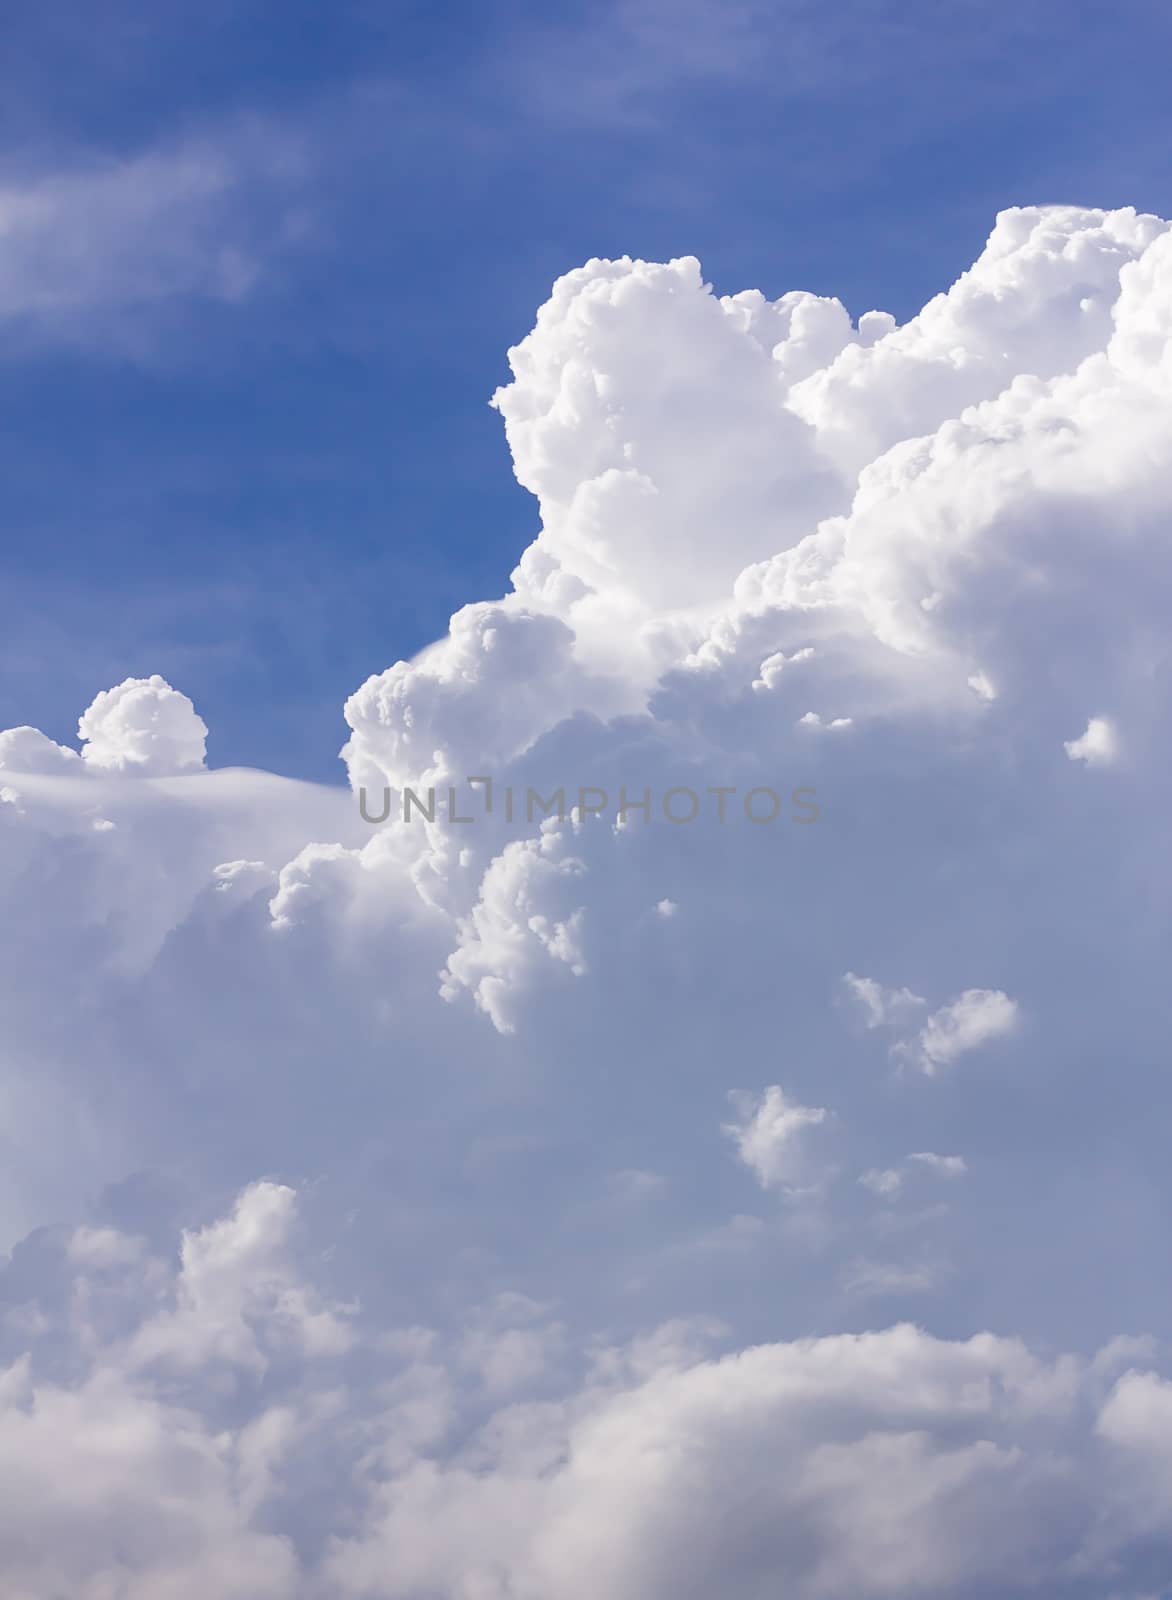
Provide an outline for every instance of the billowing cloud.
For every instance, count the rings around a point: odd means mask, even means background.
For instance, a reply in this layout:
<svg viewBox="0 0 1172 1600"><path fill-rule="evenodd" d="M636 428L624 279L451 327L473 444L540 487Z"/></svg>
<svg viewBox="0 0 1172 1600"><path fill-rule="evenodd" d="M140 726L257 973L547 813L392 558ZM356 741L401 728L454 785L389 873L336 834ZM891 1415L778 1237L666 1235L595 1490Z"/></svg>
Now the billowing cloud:
<svg viewBox="0 0 1172 1600"><path fill-rule="evenodd" d="M204 766L207 728L189 699L156 674L148 679L128 679L116 687L100 693L78 722L82 757L92 768L160 776Z"/></svg>
<svg viewBox="0 0 1172 1600"><path fill-rule="evenodd" d="M542 525L503 598L471 601L414 661L380 664L346 704L348 790L207 767L199 711L161 677L131 680L97 695L73 751L24 726L0 734L0 890L5 908L0 1206L10 1258L0 1277L0 1587L22 1594L569 1600L708 1596L1150 1596L1170 1561L1167 1311L1157 1268L1172 1194L1163 1136L1172 1102L1164 1071L1169 676L1167 503L1172 452L1172 233L1158 217L1053 206L1005 212L973 268L905 324L808 293L715 295L696 262L592 261L558 281L496 397L519 480L535 495Z"/></svg>
<svg viewBox="0 0 1172 1600"><path fill-rule="evenodd" d="M28 1350L0 1364L0 1514L5 1582L13 1593L222 1595L388 1597L476 1593L581 1600L598 1592L639 1600L722 1593L744 1600L781 1581L792 1595L1021 1592L1022 1583L1073 1598L1120 1579L1129 1544L1141 1540L1151 1561L1169 1558L1165 1494L1172 1461L1162 1423L1172 1391L1143 1341L1115 1341L1089 1358L1037 1354L1016 1338L939 1339L908 1323L880 1332L801 1339L724 1353L718 1329L677 1321L631 1339L575 1347L545 1307L520 1295L499 1296L448 1333L422 1326L373 1327L352 1308L329 1306L309 1280L291 1192L263 1183L238 1196L229 1215L184 1238L178 1266L113 1233L101 1251L67 1236L46 1249L22 1322L31 1329L54 1280L67 1290L56 1332L70 1358L53 1370Z"/></svg>
<svg viewBox="0 0 1172 1600"><path fill-rule="evenodd" d="M57 744L34 727L22 726L0 732L0 768L13 772L60 773L69 771L78 761L78 752Z"/></svg>

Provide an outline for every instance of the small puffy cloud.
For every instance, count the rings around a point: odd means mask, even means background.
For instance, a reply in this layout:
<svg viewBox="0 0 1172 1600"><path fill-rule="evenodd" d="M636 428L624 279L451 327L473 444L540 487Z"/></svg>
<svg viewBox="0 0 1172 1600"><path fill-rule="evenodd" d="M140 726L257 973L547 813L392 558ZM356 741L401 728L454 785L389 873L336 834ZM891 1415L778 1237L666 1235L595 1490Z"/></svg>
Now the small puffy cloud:
<svg viewBox="0 0 1172 1600"><path fill-rule="evenodd" d="M188 697L173 688L157 673L148 678L128 678L114 688L100 692L79 721L79 736L83 742L82 757L94 770L150 776L167 776L203 768L208 729Z"/></svg>
<svg viewBox="0 0 1172 1600"><path fill-rule="evenodd" d="M926 1074L931 1075L972 1051L994 1040L1011 1034L1019 1023L1019 1006L1008 995L998 990L970 989L932 1014L908 1050Z"/></svg>
<svg viewBox="0 0 1172 1600"><path fill-rule="evenodd" d="M999 990L970 989L929 1015L917 1031L913 1031L917 1019L927 1006L926 1000L906 987L897 990L884 987L874 980L847 973L842 981L846 996L862 1017L866 1029L884 1028L900 1029L904 1034L891 1048L891 1055L898 1060L913 1060L928 1075L988 1042L1013 1032L1020 1018L1017 1003Z"/></svg>
<svg viewBox="0 0 1172 1600"><path fill-rule="evenodd" d="M862 314L858 320L859 344L864 348L871 348L890 333L896 331L897 323L895 317L890 313L878 310L873 310Z"/></svg>
<svg viewBox="0 0 1172 1600"><path fill-rule="evenodd" d="M28 725L0 731L0 768L12 771L48 775L69 773L79 771L79 760L77 752L55 743L39 730Z"/></svg>
<svg viewBox="0 0 1172 1600"><path fill-rule="evenodd" d="M737 1120L724 1125L723 1130L735 1143L740 1160L752 1171L763 1189L795 1187L801 1184L808 1169L804 1141L805 1130L826 1122L828 1114L825 1109L805 1106L788 1100L781 1086L771 1085L758 1096L736 1091L730 1098L738 1114Z"/></svg>
<svg viewBox="0 0 1172 1600"><path fill-rule="evenodd" d="M1114 763L1118 754L1118 739L1113 724L1106 718L1092 716L1084 733L1076 739L1064 742L1064 748L1069 759L1082 762L1089 766L1108 766Z"/></svg>

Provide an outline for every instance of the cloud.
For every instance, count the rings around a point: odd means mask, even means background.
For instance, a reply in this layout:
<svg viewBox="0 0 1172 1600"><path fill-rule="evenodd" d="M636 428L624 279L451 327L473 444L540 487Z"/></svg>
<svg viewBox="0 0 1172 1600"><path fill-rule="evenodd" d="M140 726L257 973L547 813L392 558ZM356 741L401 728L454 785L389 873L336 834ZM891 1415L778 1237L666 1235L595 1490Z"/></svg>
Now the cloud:
<svg viewBox="0 0 1172 1600"><path fill-rule="evenodd" d="M1070 760L1083 762L1089 766L1109 766L1115 761L1118 751L1117 737L1112 725L1106 718L1092 717L1088 723L1086 730L1079 738L1064 742L1064 748Z"/></svg>
<svg viewBox="0 0 1172 1600"><path fill-rule="evenodd" d="M547 959L561 963L577 978L587 971L582 944L584 909L576 904L578 880L585 870L582 860L570 852L565 835L555 827L544 825L537 839L511 843L494 859L483 879L478 902L461 926L459 946L453 951L441 976L443 997L453 1001L462 990L471 990L477 1005L503 1034L514 1031L517 991L523 991L532 972L545 967Z"/></svg>
<svg viewBox="0 0 1172 1600"><path fill-rule="evenodd" d="M754 1174L763 1189L795 1186L807 1168L805 1152L802 1148L804 1130L825 1123L826 1109L805 1106L789 1101L779 1085L771 1085L758 1097L737 1093L732 1097L739 1114L737 1120L724 1126L724 1132L735 1142L740 1159Z"/></svg>
<svg viewBox="0 0 1172 1600"><path fill-rule="evenodd" d="M92 159L52 170L9 170L0 182L0 319L49 335L92 343L134 342L130 313L142 316L177 301L239 303L251 295L277 253L285 249L302 227L296 193L306 165L297 139L258 122L241 122L208 135L118 158Z"/></svg>
<svg viewBox="0 0 1172 1600"><path fill-rule="evenodd" d="M1172 1096L1158 1063L1165 982L1168 462L1172 457L1172 235L1156 217L1060 206L1005 212L971 270L900 328L807 293L714 295L695 260L591 262L562 278L511 361L496 407L542 525L504 597L472 602L420 656L377 670L345 706L349 790L206 766L198 708L158 677L115 685L83 712L80 753L22 726L0 735L0 896L3 900L0 1347L0 1586L16 1594L460 1597L875 1596L1154 1594L1169 1558L1164 1343L1172 1333L1157 1271L1172 1191L1163 1137ZM1114 827L1099 785L1075 782L1060 749L1096 705L1127 735ZM695 821L614 812L614 796L703 796ZM766 791L812 796L814 816L752 821L743 802ZM1015 1052L1028 1018L1029 1071L951 1071L981 1050ZM613 798L605 816L571 803L584 785ZM746 1181L784 1203L746 1212Z"/></svg>
<svg viewBox="0 0 1172 1600"><path fill-rule="evenodd" d="M905 1164L895 1167L866 1169L858 1178L858 1183L882 1200L894 1200L902 1191L909 1169L906 1163L916 1163L920 1170L926 1171L939 1178L952 1179L965 1175L968 1170L967 1161L960 1155L944 1156L931 1152L917 1152L907 1155Z"/></svg>
<svg viewBox="0 0 1172 1600"><path fill-rule="evenodd" d="M665 100L682 90L709 83L737 83L759 64L764 16L759 4L740 1L717 9L707 0L686 0L681 10L668 7L660 0L619 0L590 10L588 21L543 32L527 28L523 39L513 41L505 71L513 89L553 122L606 130L640 128L657 123Z"/></svg>
<svg viewBox="0 0 1172 1600"><path fill-rule="evenodd" d="M82 757L93 769L159 776L204 767L207 727L195 711L190 699L172 688L158 673L145 679L129 678L114 688L100 693L78 722Z"/></svg>
<svg viewBox="0 0 1172 1600"><path fill-rule="evenodd" d="M307 1332L306 1307L315 1299L291 1270L275 1270L292 1215L292 1192L261 1183L240 1196L232 1216L185 1238L177 1274L115 1229L82 1230L71 1237L62 1265L73 1281L62 1333L73 1347L72 1374L51 1376L26 1352L0 1370L0 1482L4 1484L0 1570L11 1593L98 1594L116 1588L131 1597L154 1594L289 1597L296 1592L298 1560L291 1537L264 1529L257 1513L278 1487L286 1455L313 1415L304 1393L293 1410L252 1390L239 1418L225 1427L221 1410L235 1380L258 1366L260 1345L284 1347L290 1327ZM339 1342L320 1340L321 1309L314 1339L302 1339L302 1355L338 1354ZM189 1380L185 1388L160 1375L162 1362ZM176 1298L175 1311L154 1309L165 1295Z"/></svg>
<svg viewBox="0 0 1172 1600"><path fill-rule="evenodd" d="M174 1284L174 1307L153 1317L139 1329L126 1358L133 1367L160 1365L183 1369L222 1362L263 1372L268 1360L257 1341L259 1331L284 1343L292 1342L308 1354L344 1354L350 1336L343 1321L330 1309L317 1306L298 1283L284 1256L296 1197L289 1187L261 1181L239 1196L233 1214L208 1228L183 1234L180 1269Z"/></svg>
<svg viewBox="0 0 1172 1600"><path fill-rule="evenodd" d="M869 1169L860 1175L858 1182L881 1198L887 1199L896 1196L902 1185L903 1175L899 1169L890 1168L886 1169Z"/></svg>
<svg viewBox="0 0 1172 1600"><path fill-rule="evenodd" d="M960 1155L945 1156L930 1152L916 1152L909 1155L907 1159L918 1163L937 1176L948 1178L963 1176L968 1170L966 1160Z"/></svg>
<svg viewBox="0 0 1172 1600"><path fill-rule="evenodd" d="M875 980L847 973L842 980L848 994L862 1011L865 1025L868 1029L884 1026L896 1026L917 1014L928 1002L905 987L898 990L885 988Z"/></svg>
<svg viewBox="0 0 1172 1600"><path fill-rule="evenodd" d="M1015 1338L939 1339L912 1325L723 1349L728 1334L703 1322L666 1323L629 1338L575 1343L546 1307L521 1294L500 1294L447 1332L416 1324L388 1328L350 1310L347 1341L290 1340L289 1297L338 1316L306 1273L312 1257L291 1190L262 1183L239 1195L227 1215L184 1237L178 1265L128 1240L121 1248L46 1249L33 1300L64 1273L66 1364L51 1372L29 1350L0 1362L0 1572L12 1593L147 1594L408 1599L417 1594L495 1593L574 1600L598 1593L649 1600L723 1592L738 1600L779 1581L800 1600L846 1591L873 1600L908 1592L1013 1594L1023 1582L1075 1600L1095 1584L1137 1593L1147 1557L1168 1559L1168 1449L1159 1423L1172 1388L1140 1341L1117 1341L1088 1358L1037 1353ZM159 1300L174 1300L202 1334L163 1344L179 1366L141 1360L152 1330L175 1328ZM284 1353L259 1382L258 1348ZM278 1259L280 1293L266 1289Z"/></svg>
<svg viewBox="0 0 1172 1600"><path fill-rule="evenodd" d="M1017 1003L999 990L967 989L953 1001L932 1012L916 1032L913 1021L926 1007L927 1001L906 988L888 990L874 980L847 973L842 981L848 996L862 1014L866 1029L901 1028L903 1035L890 1049L895 1060L912 1060L929 1076L962 1056L998 1038L1013 1034L1021 1017Z"/></svg>
<svg viewBox="0 0 1172 1600"><path fill-rule="evenodd" d="M931 1076L960 1057L996 1039L1005 1037L1015 1030L1019 1021L1019 1006L1010 997L998 990L970 989L931 1015L918 1036L912 1049L923 1071Z"/></svg>
<svg viewBox="0 0 1172 1600"><path fill-rule="evenodd" d="M59 745L33 727L22 726L0 732L0 767L13 772L60 773L69 771L78 762L78 752Z"/></svg>

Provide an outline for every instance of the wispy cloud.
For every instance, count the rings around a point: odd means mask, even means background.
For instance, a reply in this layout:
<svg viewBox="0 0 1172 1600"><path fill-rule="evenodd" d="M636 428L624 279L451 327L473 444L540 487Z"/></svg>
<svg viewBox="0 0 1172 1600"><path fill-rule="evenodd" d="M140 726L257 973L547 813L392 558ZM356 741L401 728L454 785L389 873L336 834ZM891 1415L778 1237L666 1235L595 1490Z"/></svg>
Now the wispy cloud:
<svg viewBox="0 0 1172 1600"><path fill-rule="evenodd" d="M252 293L274 256L304 233L307 219L297 197L307 166L298 140L263 123L237 124L201 138L160 145L117 160L92 155L60 168L0 176L0 320L83 341L117 342L131 331L125 316L181 299L237 303Z"/></svg>
<svg viewBox="0 0 1172 1600"><path fill-rule="evenodd" d="M733 81L760 67L763 36L769 14L756 0L738 0L718 7L709 0L615 0L569 25L563 20L539 31L528 29L510 48L507 69L525 101L556 123L631 129L655 123L669 101L687 88Z"/></svg>

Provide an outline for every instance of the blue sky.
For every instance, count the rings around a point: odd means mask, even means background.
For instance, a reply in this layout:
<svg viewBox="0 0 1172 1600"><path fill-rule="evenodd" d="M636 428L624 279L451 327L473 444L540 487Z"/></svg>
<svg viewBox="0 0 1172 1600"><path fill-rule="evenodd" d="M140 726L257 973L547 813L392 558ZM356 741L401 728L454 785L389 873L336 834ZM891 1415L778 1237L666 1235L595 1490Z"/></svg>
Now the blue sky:
<svg viewBox="0 0 1172 1600"><path fill-rule="evenodd" d="M4 68L0 214L10 252L0 292L8 383L0 456L6 577L0 609L0 726L30 721L67 740L96 686L159 670L192 697L213 729L209 760L339 781L340 703L363 679L442 633L450 612L471 598L505 592L512 563L536 531L536 505L513 481L502 427L487 401L556 275L595 255L698 256L717 290L807 288L840 296L854 316L876 305L906 317L973 260L1001 205L1059 200L1169 212L1167 73L1172 18L1157 4L1067 5L873 4L684 4L427 6L112 3L99 14L57 2L24 9L9 24Z"/></svg>

